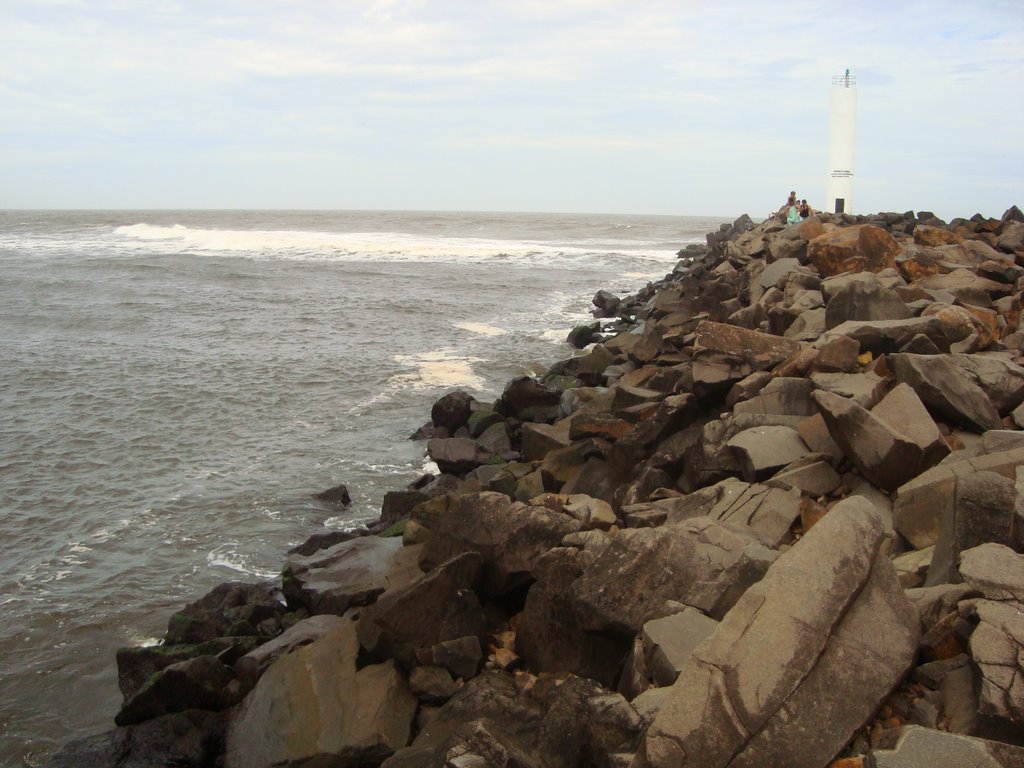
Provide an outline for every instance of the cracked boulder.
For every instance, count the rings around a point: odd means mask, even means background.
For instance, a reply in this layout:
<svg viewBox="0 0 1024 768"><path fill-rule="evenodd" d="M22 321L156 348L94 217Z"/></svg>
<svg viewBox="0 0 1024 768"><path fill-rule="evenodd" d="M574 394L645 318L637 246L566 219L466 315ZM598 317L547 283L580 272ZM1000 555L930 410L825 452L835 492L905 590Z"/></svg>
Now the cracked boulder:
<svg viewBox="0 0 1024 768"><path fill-rule="evenodd" d="M583 628L591 632L631 637L638 633L646 621L676 612L680 603L697 608L716 618L724 614L750 585L759 580L777 556L777 552L765 546L751 531L718 523L706 517L698 517L677 524L653 528L627 529L610 538L594 562L568 588L569 598Z"/></svg>
<svg viewBox="0 0 1024 768"><path fill-rule="evenodd" d="M986 599L973 602L973 613L978 623L970 637L969 649L971 657L980 674L979 716L999 726L1019 732L1024 728L1024 556L1005 546L989 543L964 551L959 570L969 586L985 595Z"/></svg>
<svg viewBox="0 0 1024 768"><path fill-rule="evenodd" d="M818 768L827 764L870 718L912 664L918 646L918 620L899 583L891 563L880 550L885 534L881 516L867 500L852 496L838 504L795 545L775 562L764 578L745 593L708 639L695 649L647 733L634 765L638 768L725 768L782 765L792 768Z"/></svg>
<svg viewBox="0 0 1024 768"><path fill-rule="evenodd" d="M910 387L901 385L887 395L871 412L850 399L825 391L817 391L813 395L832 437L850 460L866 478L888 491L894 491L906 482L938 463L949 451L938 430L924 406Z"/></svg>

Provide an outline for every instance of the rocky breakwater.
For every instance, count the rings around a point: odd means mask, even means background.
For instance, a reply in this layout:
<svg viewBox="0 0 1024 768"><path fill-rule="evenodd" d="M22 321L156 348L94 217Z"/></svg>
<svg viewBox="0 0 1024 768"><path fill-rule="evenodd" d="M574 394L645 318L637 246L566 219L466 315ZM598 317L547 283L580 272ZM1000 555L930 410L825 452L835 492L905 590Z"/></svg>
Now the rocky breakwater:
<svg viewBox="0 0 1024 768"><path fill-rule="evenodd" d="M123 703L114 731L66 746L50 766L388 766L659 767L1024 765L1024 330L1020 315L1024 280L1024 215L1014 207L1001 218L939 221L930 215L818 216L794 227L742 218L684 253L671 275L627 298L598 293L595 323L570 335L584 352L555 364L544 377L512 380L493 404L456 391L438 400L419 435L441 472L388 495L374 532L316 537L289 555L280 584L224 584L171 618L163 644L118 653Z"/></svg>

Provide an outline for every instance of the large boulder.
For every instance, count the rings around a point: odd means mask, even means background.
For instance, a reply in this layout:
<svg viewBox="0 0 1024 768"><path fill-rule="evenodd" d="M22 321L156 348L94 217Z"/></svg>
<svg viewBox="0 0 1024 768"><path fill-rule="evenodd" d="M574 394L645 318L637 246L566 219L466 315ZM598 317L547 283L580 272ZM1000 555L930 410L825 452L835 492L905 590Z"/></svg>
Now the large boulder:
<svg viewBox="0 0 1024 768"><path fill-rule="evenodd" d="M910 318L913 314L894 289L886 288L873 272L863 272L853 275L833 278L824 283L824 289L829 297L826 311L826 327L831 329L847 321L897 320Z"/></svg>
<svg viewBox="0 0 1024 768"><path fill-rule="evenodd" d="M980 473L994 472L1006 478L1015 478L1015 472L1024 462L1024 448L1017 448L940 464L912 479L898 489L894 506L894 522L896 530L917 549L935 545L943 528L953 524L959 483L962 478Z"/></svg>
<svg viewBox="0 0 1024 768"><path fill-rule="evenodd" d="M733 478L728 478L720 482L681 497L667 499L659 503L666 511L665 524L674 525L691 518L705 516L731 527L747 528L767 546L774 549L788 540L791 526L800 515L800 493L791 489L775 488L760 484L752 484Z"/></svg>
<svg viewBox="0 0 1024 768"><path fill-rule="evenodd" d="M900 246L891 235L883 229L872 225L858 225L834 230L814 238L808 245L808 258L822 276L831 276L846 272L877 272L896 267L896 258L900 252Z"/></svg>
<svg viewBox="0 0 1024 768"><path fill-rule="evenodd" d="M124 701L122 708L115 717L115 723L122 726L140 723L162 715L191 710L219 711L236 704L240 697L240 687L232 685L234 678L233 671L215 656L203 655L173 664L152 675L134 695Z"/></svg>
<svg viewBox="0 0 1024 768"><path fill-rule="evenodd" d="M564 511L515 502L503 494L490 492L460 496L439 520L420 556L420 565L426 570L466 551L480 554L483 563L484 589L491 594L502 594L532 581L534 562L548 550L559 545L566 535L578 531L583 527L580 521Z"/></svg>
<svg viewBox="0 0 1024 768"><path fill-rule="evenodd" d="M379 658L395 658L408 670L421 665L433 666L434 647L449 641L472 637L479 642L484 636L486 623L483 611L474 589L478 587L483 567L483 559L477 552L466 552L440 565L431 572L405 586L384 592L376 602L361 613L357 626L360 643L370 653Z"/></svg>
<svg viewBox="0 0 1024 768"><path fill-rule="evenodd" d="M881 516L867 500L852 496L836 506L770 568L765 578L750 588L707 640L695 649L650 728L634 766L723 768L782 764L790 768L818 768L827 764L874 712L911 665L917 648L918 626L916 613L905 597L889 559L879 552L885 535Z"/></svg>
<svg viewBox="0 0 1024 768"><path fill-rule="evenodd" d="M969 640L970 655L980 675L979 714L985 726L996 732L1024 734L1024 556L1005 546L989 543L962 552L960 571L968 585L983 594L986 599L973 602L972 611L977 624ZM1024 743L1024 737L1015 741Z"/></svg>
<svg viewBox="0 0 1024 768"><path fill-rule="evenodd" d="M791 427L779 425L767 425L748 428L739 432L727 441L726 445L734 451L743 470L743 478L750 483L767 479L779 469L808 455L810 451L797 431Z"/></svg>
<svg viewBox="0 0 1024 768"><path fill-rule="evenodd" d="M974 768L1017 768L1024 764L1024 748L915 725L911 725L884 733L876 749L872 750L871 755L875 768L935 768L939 766L970 766Z"/></svg>
<svg viewBox="0 0 1024 768"><path fill-rule="evenodd" d="M475 399L469 394L462 390L456 390L443 396L435 402L431 409L431 420L436 427L442 427L448 430L449 434L453 434L461 427L466 425L469 419Z"/></svg>
<svg viewBox="0 0 1024 768"><path fill-rule="evenodd" d="M529 589L523 611L517 617L516 649L532 671L558 673L567 672L591 678L608 687L614 686L630 647L631 640L586 631L581 624L576 605L567 592L566 585L583 575L586 556L580 550L566 547L551 550L537 562L537 582Z"/></svg>
<svg viewBox="0 0 1024 768"><path fill-rule="evenodd" d="M286 610L282 594L274 583L251 584L238 582L227 582L217 586L204 596L170 617L164 640L165 645L198 643L224 636L256 636L273 637L280 632L280 619Z"/></svg>
<svg viewBox="0 0 1024 768"><path fill-rule="evenodd" d="M283 766L330 765L338 767L376 765L409 742L417 702L392 661L368 666L357 665L359 645L353 624L343 624L311 644L282 657L270 667L233 716L228 731L225 768L267 768Z"/></svg>
<svg viewBox="0 0 1024 768"><path fill-rule="evenodd" d="M992 471L979 471L958 477L950 504L944 506L933 557L925 584L930 586L951 582L959 582L961 578L957 566L962 552L986 543L1009 545L1014 539L1016 492L1014 480Z"/></svg>
<svg viewBox="0 0 1024 768"><path fill-rule="evenodd" d="M888 491L893 491L909 480L938 463L949 451L932 419L911 388L901 385L870 411L849 399L824 391L815 392L813 396L833 438L853 464L871 481Z"/></svg>
<svg viewBox="0 0 1024 768"><path fill-rule="evenodd" d="M583 628L590 631L629 637L636 635L647 621L677 612L679 603L697 608L714 617L722 616L748 586L759 580L778 553L762 544L752 531L721 524L702 516L659 528L626 529L611 537L592 565L567 588Z"/></svg>
<svg viewBox="0 0 1024 768"><path fill-rule="evenodd" d="M897 380L912 387L925 405L960 425L979 432L1001 427L1000 415L989 398L973 377L957 364L952 355L923 355L902 353L888 356L888 363Z"/></svg>
<svg viewBox="0 0 1024 768"><path fill-rule="evenodd" d="M146 768L150 766L174 766L178 768L203 768L215 764L224 751L224 742L228 713L194 710L185 712L166 715L135 725L119 727L105 733L70 742L38 764L45 768Z"/></svg>
<svg viewBox="0 0 1024 768"><path fill-rule="evenodd" d="M642 728L640 717L624 698L601 687L593 681L574 676L542 677L530 691L522 691L508 675L492 672L479 676L465 685L427 720L412 745L387 760L382 768L432 768L436 766L503 766L521 768L611 768L622 763L622 757L632 753Z"/></svg>
<svg viewBox="0 0 1024 768"><path fill-rule="evenodd" d="M388 587L387 574L392 557L402 548L402 540L398 537L365 536L341 543L308 556L292 555L287 559L282 578L283 591L291 606L304 607L312 614L343 614L351 606L365 605L371 602Z"/></svg>

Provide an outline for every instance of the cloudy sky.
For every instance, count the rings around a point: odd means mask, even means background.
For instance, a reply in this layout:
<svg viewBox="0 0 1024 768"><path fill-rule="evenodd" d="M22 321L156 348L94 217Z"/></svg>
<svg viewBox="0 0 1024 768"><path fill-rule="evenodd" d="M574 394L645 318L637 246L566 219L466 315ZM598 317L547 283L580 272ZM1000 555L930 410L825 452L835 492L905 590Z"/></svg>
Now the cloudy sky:
<svg viewBox="0 0 1024 768"><path fill-rule="evenodd" d="M766 214L794 188L813 205L825 195L830 78L850 67L858 90L855 199L857 211L928 209L942 216L1001 215L1010 204L1024 205L1024 6L1020 0L929 0L925 2L802 0L794 3L627 0L3 0L0 51L0 208L328 208L606 212L711 215Z"/></svg>

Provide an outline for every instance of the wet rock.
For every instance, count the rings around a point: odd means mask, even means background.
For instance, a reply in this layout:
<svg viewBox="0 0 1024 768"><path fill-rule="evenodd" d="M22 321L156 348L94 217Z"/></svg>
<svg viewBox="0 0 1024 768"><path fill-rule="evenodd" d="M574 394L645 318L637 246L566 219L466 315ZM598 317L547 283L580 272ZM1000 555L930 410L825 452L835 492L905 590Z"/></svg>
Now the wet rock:
<svg viewBox="0 0 1024 768"><path fill-rule="evenodd" d="M887 558L878 552L885 532L877 514L868 502L853 496L834 507L803 539L776 561L763 580L749 589L708 639L694 651L648 731L636 766L670 766L785 765L795 768L824 766L868 719L911 664L917 647L917 622ZM851 668L846 659L872 657L872 663ZM862 631L866 622L873 628L869 634Z"/></svg>
<svg viewBox="0 0 1024 768"><path fill-rule="evenodd" d="M199 656L170 665L151 676L134 695L126 700L115 718L115 723L122 726L135 724L164 715L191 710L204 710L219 711L234 705L239 699L238 691L229 686L235 678L230 668L213 656Z"/></svg>
<svg viewBox="0 0 1024 768"><path fill-rule="evenodd" d="M103 734L70 742L40 764L44 768L121 768L171 765L181 768L203 768L213 764L223 752L228 713L193 710L158 717L137 725L120 727Z"/></svg>
<svg viewBox="0 0 1024 768"><path fill-rule="evenodd" d="M388 587L387 574L392 556L402 548L401 538L368 536L344 542L309 556L291 555L284 566L282 581L284 593L290 605L304 607L314 614L343 614L351 606L369 604Z"/></svg>
<svg viewBox="0 0 1024 768"><path fill-rule="evenodd" d="M274 583L252 584L237 582L228 582L219 585L197 601L189 604L181 611L171 616L163 642L168 645L199 643L221 637L232 636L275 636L280 630L280 619L286 610L283 596Z"/></svg>
<svg viewBox="0 0 1024 768"><path fill-rule="evenodd" d="M341 484L313 495L315 499L325 503L340 506L348 506L351 502L350 492L345 484Z"/></svg>
<svg viewBox="0 0 1024 768"><path fill-rule="evenodd" d="M460 428L467 424L476 401L470 394L462 390L456 390L443 396L435 402L431 409L431 421L435 426L447 429L449 434L453 434Z"/></svg>
<svg viewBox="0 0 1024 768"><path fill-rule="evenodd" d="M531 377L521 376L509 382L494 407L500 412L515 416L523 421L551 421L555 418L561 394L559 390L545 385Z"/></svg>
<svg viewBox="0 0 1024 768"><path fill-rule="evenodd" d="M244 636L246 637L220 638L194 644L172 645L160 645L119 648L116 653L119 688L125 701L133 698L151 677L169 666L201 656L214 657L229 666L267 639L263 637Z"/></svg>

